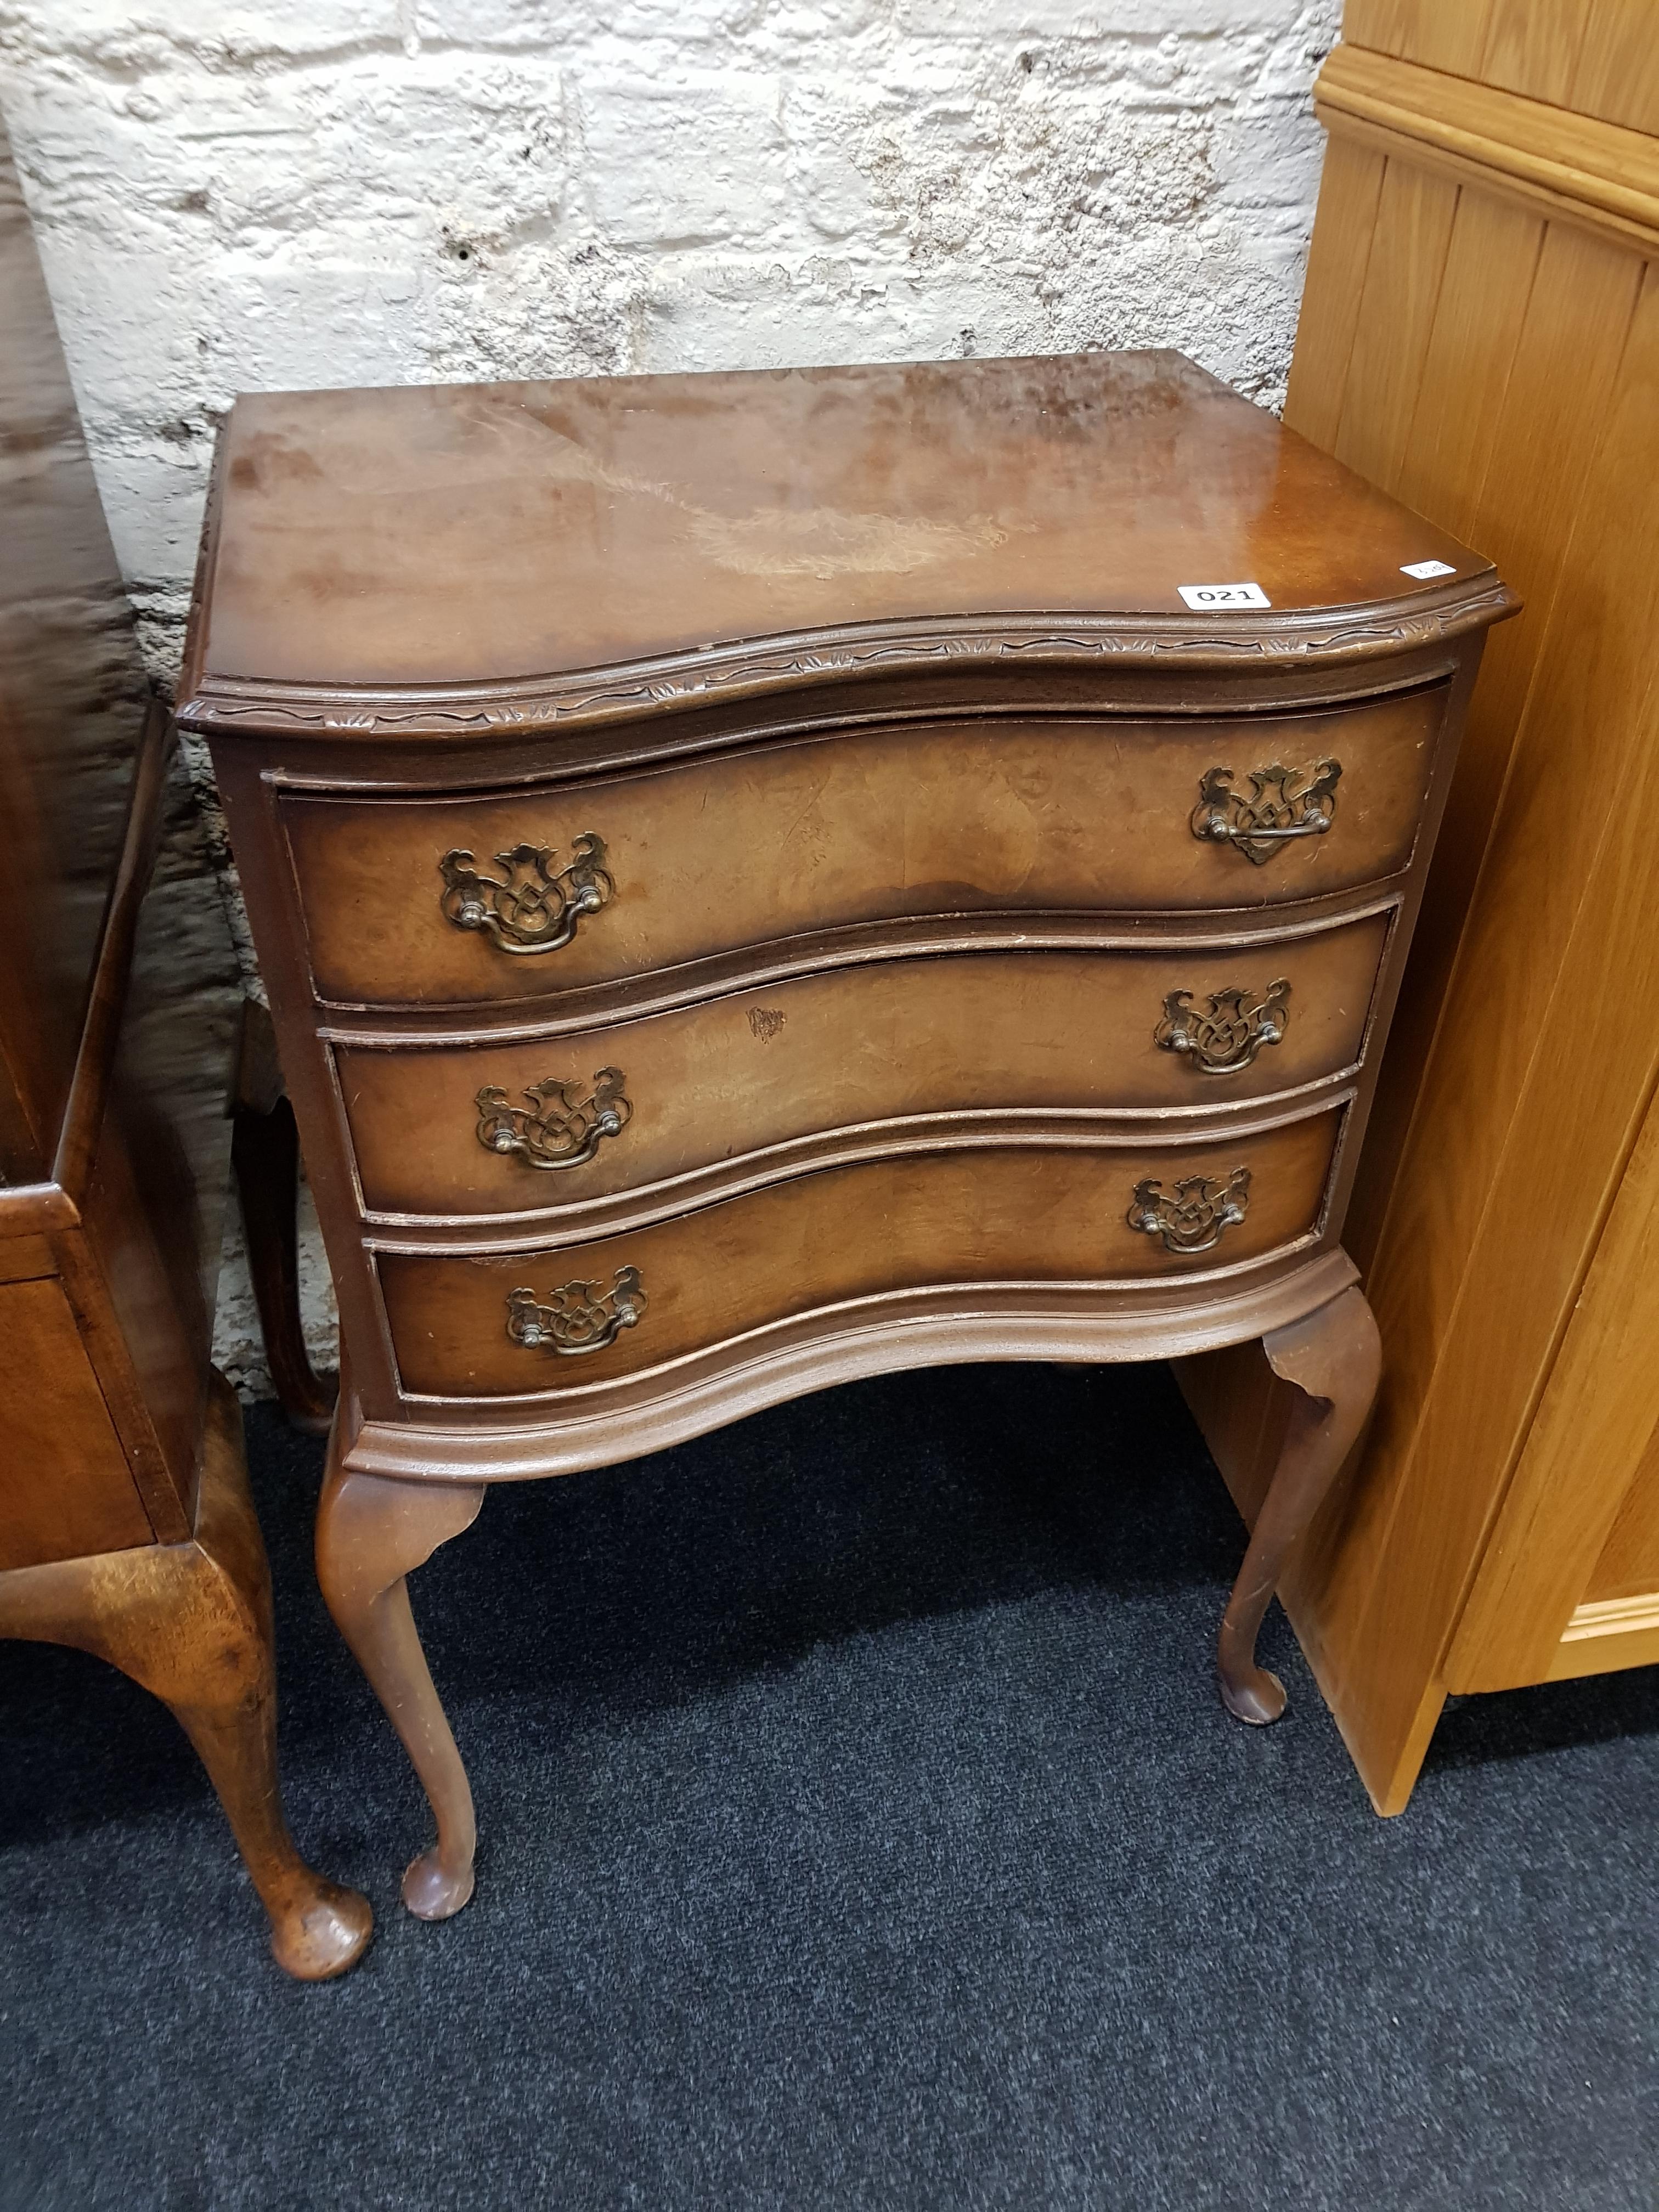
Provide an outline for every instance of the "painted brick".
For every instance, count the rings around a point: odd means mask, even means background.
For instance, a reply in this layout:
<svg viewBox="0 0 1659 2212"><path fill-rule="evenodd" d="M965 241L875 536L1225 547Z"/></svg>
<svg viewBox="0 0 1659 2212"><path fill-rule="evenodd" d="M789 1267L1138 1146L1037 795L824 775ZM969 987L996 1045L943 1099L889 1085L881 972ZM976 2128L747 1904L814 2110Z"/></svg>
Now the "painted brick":
<svg viewBox="0 0 1659 2212"><path fill-rule="evenodd" d="M723 241L764 246L787 238L794 215L779 113L782 88L775 74L679 68L657 76L574 73L585 149L586 199L599 233L612 244L664 252Z"/></svg>

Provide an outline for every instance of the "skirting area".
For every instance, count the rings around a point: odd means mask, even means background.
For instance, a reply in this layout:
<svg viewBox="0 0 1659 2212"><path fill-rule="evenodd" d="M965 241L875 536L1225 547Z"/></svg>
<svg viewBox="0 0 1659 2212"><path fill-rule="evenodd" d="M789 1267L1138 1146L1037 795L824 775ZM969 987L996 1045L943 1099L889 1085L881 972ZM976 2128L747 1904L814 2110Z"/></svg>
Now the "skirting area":
<svg viewBox="0 0 1659 2212"><path fill-rule="evenodd" d="M1460 1704L1449 1711L1412 1808L1377 1821L1276 1612L1263 1647L1291 1689L1291 1715L1263 1734L1227 1722L1212 1689L1212 1637L1243 1533L1164 1370L946 1370L845 1388L626 1469L501 1492L417 1579L416 1608L475 1783L482 1834L477 1900L447 1927L419 1926L397 1907L396 1875L428 1831L413 1778L319 1605L307 1552L322 1452L261 1408L250 1416L250 1459L276 1578L287 1800L302 1849L372 1895L380 1925L365 1966L337 1986L295 1988L265 1958L260 1916L204 1779L165 1711L79 1654L0 1645L0 2205L57 2212L549 2206L664 2212L926 2207L1304 2212L1651 2212L1659 2142L1653 2085L1659 2036L1659 1669Z"/></svg>

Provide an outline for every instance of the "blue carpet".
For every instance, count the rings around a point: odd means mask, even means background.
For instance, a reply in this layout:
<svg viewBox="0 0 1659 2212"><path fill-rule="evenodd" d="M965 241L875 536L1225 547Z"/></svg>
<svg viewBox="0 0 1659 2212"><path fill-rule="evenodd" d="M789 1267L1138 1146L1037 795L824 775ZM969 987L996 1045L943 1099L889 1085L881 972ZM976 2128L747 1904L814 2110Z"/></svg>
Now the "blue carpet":
<svg viewBox="0 0 1659 2212"><path fill-rule="evenodd" d="M0 2203L36 2212L542 2207L696 2212L1101 2208L1101 2212L1653 2212L1659 2197L1659 1670L1461 1703L1448 1712L1410 1811L1377 1820L1277 1612L1263 1644L1292 1693L1286 1721L1256 1733L1226 1720L1212 1688L1212 1639L1243 1532L1164 1370L1032 1367L945 1370L827 1393L627 1468L503 1492L416 1580L416 1608L474 1782L482 1830L477 1899L452 1924L420 1926L397 1907L397 1874L428 1832L413 1778L319 1604L307 1554L321 1451L260 1408L249 1418L251 1462L277 1582L285 1783L295 1833L317 1863L371 1893L380 1929L362 1969L322 1990L289 1984L265 1957L261 1917L204 1781L168 1716L116 1674L72 1652L0 1644Z"/></svg>

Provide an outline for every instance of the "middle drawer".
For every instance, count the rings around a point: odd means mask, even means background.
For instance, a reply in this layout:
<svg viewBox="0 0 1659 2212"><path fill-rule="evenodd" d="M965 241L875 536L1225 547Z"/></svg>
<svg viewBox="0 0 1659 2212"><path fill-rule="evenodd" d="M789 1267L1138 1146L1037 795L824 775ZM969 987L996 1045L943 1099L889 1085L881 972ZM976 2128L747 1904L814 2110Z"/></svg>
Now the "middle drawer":
<svg viewBox="0 0 1659 2212"><path fill-rule="evenodd" d="M917 1116L1009 1110L1194 1110L1261 1098L1334 1075L1358 1061L1392 917L1391 908L1334 927L1269 941L1158 951L1002 949L885 961L813 973L625 1022L532 1040L424 1048L337 1045L335 1057L366 1212L375 1216L484 1217L551 1212L622 1192L643 1190L822 1134Z"/></svg>

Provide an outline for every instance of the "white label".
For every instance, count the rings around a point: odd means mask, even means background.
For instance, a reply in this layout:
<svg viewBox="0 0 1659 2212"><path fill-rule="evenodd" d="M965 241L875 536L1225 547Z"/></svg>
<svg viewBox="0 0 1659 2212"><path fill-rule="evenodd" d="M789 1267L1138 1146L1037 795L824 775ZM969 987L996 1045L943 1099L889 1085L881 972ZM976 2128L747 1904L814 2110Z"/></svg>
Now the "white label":
<svg viewBox="0 0 1659 2212"><path fill-rule="evenodd" d="M1457 573L1454 566L1437 560L1429 560L1410 564L1403 564L1401 572L1415 579L1424 580L1450 575Z"/></svg>
<svg viewBox="0 0 1659 2212"><path fill-rule="evenodd" d="M1188 606L1199 611L1237 608L1269 608L1272 603L1257 583L1248 581L1212 584L1184 584L1177 587L1179 594Z"/></svg>

